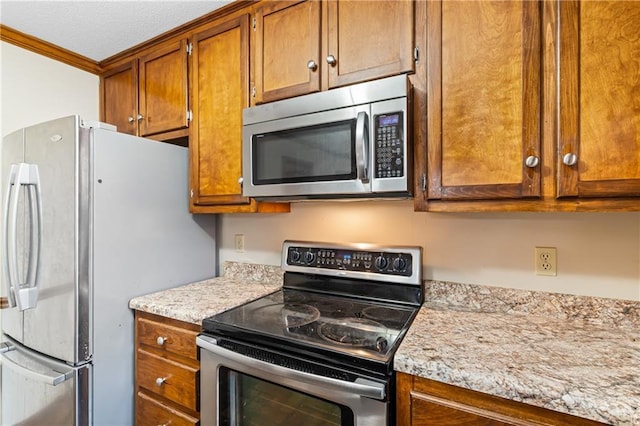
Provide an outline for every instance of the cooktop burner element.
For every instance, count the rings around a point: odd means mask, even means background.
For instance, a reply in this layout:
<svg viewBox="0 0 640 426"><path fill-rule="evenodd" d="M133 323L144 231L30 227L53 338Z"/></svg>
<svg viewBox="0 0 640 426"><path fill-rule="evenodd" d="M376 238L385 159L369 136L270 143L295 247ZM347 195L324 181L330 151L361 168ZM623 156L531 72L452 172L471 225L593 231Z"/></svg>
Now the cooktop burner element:
<svg viewBox="0 0 640 426"><path fill-rule="evenodd" d="M203 320L203 332L221 339L237 340L288 353L297 353L325 362L339 362L359 368L378 369L386 374L392 370L393 355L421 305L423 298L421 278L421 249L417 247L379 247L368 245L355 245L349 246L285 241L283 249L282 266L285 271L283 288L276 292Z"/></svg>
<svg viewBox="0 0 640 426"><path fill-rule="evenodd" d="M328 322L321 325L318 331L321 337L327 340L343 345L358 347L370 347L378 350L382 350L386 348L387 344L382 345L381 342L386 342L386 328L381 324L374 321L362 318L352 317L340 319L335 322Z"/></svg>

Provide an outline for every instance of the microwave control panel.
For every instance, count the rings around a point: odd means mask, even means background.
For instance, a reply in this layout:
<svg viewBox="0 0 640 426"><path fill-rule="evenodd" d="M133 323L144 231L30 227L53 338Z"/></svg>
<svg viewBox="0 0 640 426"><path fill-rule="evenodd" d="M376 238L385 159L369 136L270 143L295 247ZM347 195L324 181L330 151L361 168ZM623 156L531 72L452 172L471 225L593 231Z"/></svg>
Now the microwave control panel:
<svg viewBox="0 0 640 426"><path fill-rule="evenodd" d="M376 178L383 178L404 177L404 171L405 154L404 149L404 119L402 110L397 112L374 115L374 132L373 136L375 139L375 165L374 169Z"/></svg>

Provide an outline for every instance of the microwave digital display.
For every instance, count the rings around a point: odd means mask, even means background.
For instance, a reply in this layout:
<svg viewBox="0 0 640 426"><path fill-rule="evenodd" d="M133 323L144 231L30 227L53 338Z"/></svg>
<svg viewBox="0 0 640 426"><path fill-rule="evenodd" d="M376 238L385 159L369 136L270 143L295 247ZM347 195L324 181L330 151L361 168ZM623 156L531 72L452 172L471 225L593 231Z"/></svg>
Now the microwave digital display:
<svg viewBox="0 0 640 426"><path fill-rule="evenodd" d="M379 125L382 126L396 125L398 124L400 119L400 115L398 114L392 114L394 115L389 115L381 116L379 120Z"/></svg>

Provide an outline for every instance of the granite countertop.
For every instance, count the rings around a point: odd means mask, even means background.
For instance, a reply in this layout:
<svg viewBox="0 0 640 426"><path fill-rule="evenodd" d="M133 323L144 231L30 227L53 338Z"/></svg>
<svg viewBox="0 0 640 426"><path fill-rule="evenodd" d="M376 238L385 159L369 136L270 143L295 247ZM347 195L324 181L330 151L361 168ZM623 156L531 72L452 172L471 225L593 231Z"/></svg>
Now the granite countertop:
<svg viewBox="0 0 640 426"><path fill-rule="evenodd" d="M394 362L395 370L505 398L614 425L640 425L640 302L563 295L439 282L427 282L424 304L396 354Z"/></svg>
<svg viewBox="0 0 640 426"><path fill-rule="evenodd" d="M425 284L425 303L397 351L394 361L394 370L501 397L610 424L640 426L640 302L565 295L430 281ZM282 285L282 270L275 266L225 262L223 276L132 299L129 304L130 308L200 325L205 318L278 290Z"/></svg>
<svg viewBox="0 0 640 426"><path fill-rule="evenodd" d="M282 270L276 266L225 262L223 276L185 285L159 292L134 298L129 303L129 308L199 325L201 325L203 319L273 292L282 287Z"/></svg>

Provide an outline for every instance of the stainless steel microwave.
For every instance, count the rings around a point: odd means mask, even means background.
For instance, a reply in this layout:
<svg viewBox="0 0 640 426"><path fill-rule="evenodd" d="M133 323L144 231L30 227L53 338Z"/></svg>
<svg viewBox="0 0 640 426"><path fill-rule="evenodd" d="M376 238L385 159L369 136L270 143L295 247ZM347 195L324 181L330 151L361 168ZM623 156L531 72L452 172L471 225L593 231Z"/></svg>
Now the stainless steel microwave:
<svg viewBox="0 0 640 426"><path fill-rule="evenodd" d="M411 197L412 188L411 85L406 75L401 75L243 109L243 195L259 199L277 200L394 197Z"/></svg>

